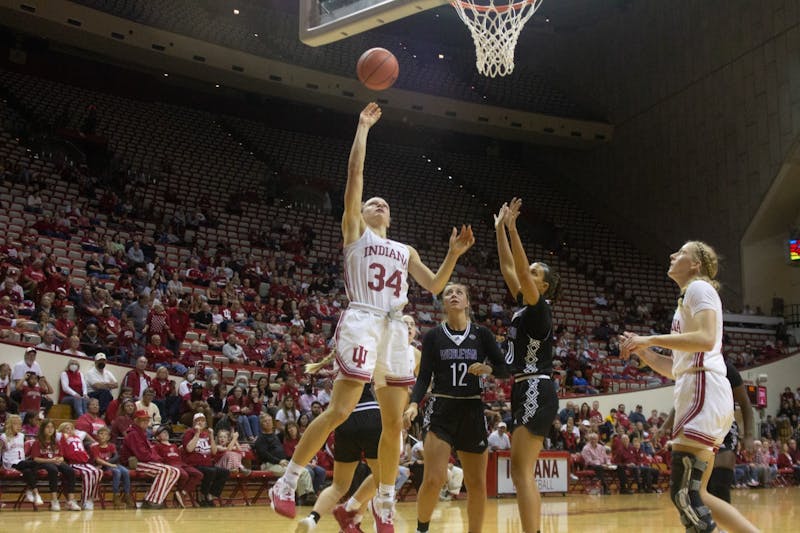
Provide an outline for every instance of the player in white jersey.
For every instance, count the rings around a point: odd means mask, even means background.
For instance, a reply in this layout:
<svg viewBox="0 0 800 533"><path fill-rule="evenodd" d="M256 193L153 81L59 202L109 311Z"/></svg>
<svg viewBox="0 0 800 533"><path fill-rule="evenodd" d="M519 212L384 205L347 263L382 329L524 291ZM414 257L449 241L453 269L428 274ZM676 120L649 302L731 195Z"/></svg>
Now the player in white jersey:
<svg viewBox="0 0 800 533"><path fill-rule="evenodd" d="M363 172L368 130L382 117L378 104L369 103L361 113L349 160L342 226L345 261L345 279L350 303L337 328L337 361L338 373L327 410L313 420L301 438L286 472L275 484L270 492L273 509L284 516L295 517L294 489L300 472L324 443L329 433L347 419L360 397L364 382L373 379L382 417L382 431L378 454L380 469L378 494L370 502L378 533L393 532L394 486L400 452L403 411L408 400L408 385L413 382L413 370L408 355L408 328L401 318L406 303L409 273L423 288L435 294L441 292L453 271L457 259L475 243L471 227L453 228L446 258L435 274L424 264L413 247L387 239L386 232L390 224L390 212L387 201L375 196L362 204Z"/></svg>
<svg viewBox="0 0 800 533"><path fill-rule="evenodd" d="M687 531L696 532L711 532L717 529L716 521L726 531L748 532L759 531L730 504L708 493L706 489L713 467L714 453L723 440L733 421L733 398L730 384L726 377L726 366L721 352L722 336L722 303L717 293L718 285L715 279L718 269L717 255L710 246L700 241L689 241L670 257L669 277L679 286L681 293L669 335L640 336L626 331L621 338L623 357L634 352L648 365L661 374L675 381L674 397L675 413L670 490L672 500ZM654 346L672 350L672 358L652 350Z"/></svg>

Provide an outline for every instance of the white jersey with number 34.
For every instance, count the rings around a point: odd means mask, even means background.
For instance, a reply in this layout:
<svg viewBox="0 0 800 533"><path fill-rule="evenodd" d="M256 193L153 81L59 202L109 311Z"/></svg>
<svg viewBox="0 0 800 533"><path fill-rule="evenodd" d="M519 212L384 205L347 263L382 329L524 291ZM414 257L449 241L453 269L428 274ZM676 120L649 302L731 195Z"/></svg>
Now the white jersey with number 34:
<svg viewBox="0 0 800 533"><path fill-rule="evenodd" d="M344 247L344 271L347 294L351 302L365 304L388 312L393 309L402 309L407 303L409 250L407 246L399 242L382 238L373 232L370 228L366 228L361 237L356 241Z"/></svg>

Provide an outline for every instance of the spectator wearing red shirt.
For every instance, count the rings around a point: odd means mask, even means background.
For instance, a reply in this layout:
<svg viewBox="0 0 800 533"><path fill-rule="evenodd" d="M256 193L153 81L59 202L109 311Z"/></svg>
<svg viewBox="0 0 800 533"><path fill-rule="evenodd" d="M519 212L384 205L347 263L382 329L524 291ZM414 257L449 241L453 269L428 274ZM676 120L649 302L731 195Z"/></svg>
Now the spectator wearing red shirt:
<svg viewBox="0 0 800 533"><path fill-rule="evenodd" d="M91 398L88 403L87 412L75 421L75 428L87 434L96 439L97 431L107 426L104 419L100 415L99 399Z"/></svg>
<svg viewBox="0 0 800 533"><path fill-rule="evenodd" d="M105 413L105 420L108 426L110 426L116 418L118 414L120 406L126 399L133 399L132 389L129 387L124 387L120 389L119 397L110 402Z"/></svg>
<svg viewBox="0 0 800 533"><path fill-rule="evenodd" d="M134 425L134 420L133 416L136 411L136 403L133 397L122 401L119 411L111 425L111 429L113 442L121 445L130 428Z"/></svg>
<svg viewBox="0 0 800 533"><path fill-rule="evenodd" d="M62 484L61 492L67 496L67 510L79 511L80 507L75 500L75 471L65 462L56 439L56 429L54 423L50 420L44 420L41 425L37 437L32 444L28 456L29 460L37 464L39 469L43 469L47 472L49 487L52 497L51 510L59 511L61 507L58 498L58 482L60 474Z"/></svg>
<svg viewBox="0 0 800 533"><path fill-rule="evenodd" d="M230 475L229 471L223 468L213 466L214 458L217 452L217 445L213 435L213 430L208 427L205 415L201 413L194 413L193 418L193 427L185 432L182 439L186 462L201 472L203 476L200 488L200 499L199 506L204 507L215 507L214 499L220 497L225 484Z"/></svg>
<svg viewBox="0 0 800 533"><path fill-rule="evenodd" d="M46 279L45 273L42 269L42 259L35 259L23 270L20 281L24 291L31 300L38 301Z"/></svg>
<svg viewBox="0 0 800 533"><path fill-rule="evenodd" d="M180 472L179 480L176 485L175 500L181 508L185 507L184 498L188 498L190 494L194 492L202 481L203 475L199 470L185 463L177 445L170 442L170 435L169 426L164 425L157 427L154 433L154 448L163 461L163 463L177 468Z"/></svg>
<svg viewBox="0 0 800 533"><path fill-rule="evenodd" d="M178 423L180 404L180 398L177 394L175 384L169 377L167 368L162 366L156 372L156 376L151 382L151 387L155 394L153 401L157 406L161 413L162 420L168 420L174 424Z"/></svg>
<svg viewBox="0 0 800 533"><path fill-rule="evenodd" d="M155 334L160 335L166 335L169 328L167 322L168 316L163 305L159 303L153 306L149 312L144 330L147 334L151 336Z"/></svg>
<svg viewBox="0 0 800 533"><path fill-rule="evenodd" d="M633 475L638 487L642 487L640 470L636 462L636 454L631 445L628 435L624 434L614 442L612 462L618 466L617 472L619 479L621 494L632 494L629 484L627 474L629 472Z"/></svg>
<svg viewBox="0 0 800 533"><path fill-rule="evenodd" d="M617 411L617 421L621 426L627 430L631 429L630 428L630 421L625 411L625 404L619 404Z"/></svg>
<svg viewBox="0 0 800 533"><path fill-rule="evenodd" d="M285 382L280 388L277 394L277 401L281 402L285 396L289 395L293 398L296 406L300 396L300 391L297 382L296 376L290 373L287 377Z"/></svg>
<svg viewBox="0 0 800 533"><path fill-rule="evenodd" d="M122 329L122 326L120 320L112 314L112 307L106 304L102 306L102 314L98 319L98 324L100 336L106 344L115 344Z"/></svg>
<svg viewBox="0 0 800 533"><path fill-rule="evenodd" d="M56 320L54 332L63 344L69 336L76 323L69 319L69 308L62 307L58 312L60 317Z"/></svg>
<svg viewBox="0 0 800 533"><path fill-rule="evenodd" d="M145 354L155 370L164 367L173 372L181 376L186 374L187 370L186 366L177 361L174 352L162 344L162 339L160 335L155 334L150 337L150 342L146 347Z"/></svg>
<svg viewBox="0 0 800 533"><path fill-rule="evenodd" d="M164 501L169 493L177 483L180 477L180 470L172 465L163 464L161 456L154 450L153 445L149 442L146 431L150 421L150 415L145 411L137 411L134 415L134 423L125 436L121 453L121 460L123 464L127 464L130 457L135 457L137 461L136 471L154 478L150 488L141 507L143 509L164 509Z"/></svg>
<svg viewBox="0 0 800 533"><path fill-rule="evenodd" d="M189 308L189 302L188 298L184 298L179 302L178 307L172 307L167 312L168 336L166 345L175 355L179 355L179 349L185 338L187 333L191 326L191 320L188 312Z"/></svg>
<svg viewBox="0 0 800 533"><path fill-rule="evenodd" d="M180 359L181 363L188 368L195 367L197 363L204 360L203 356L207 353L203 349L202 345L199 341L195 340L190 343L190 348L184 351Z"/></svg>
<svg viewBox="0 0 800 533"><path fill-rule="evenodd" d="M94 501L97 497L102 471L91 463L91 459L84 446L83 442L85 437L84 433L76 429L71 422L64 422L58 428L61 438L59 443L61 454L66 462L81 476L83 510L94 510Z"/></svg>
<svg viewBox="0 0 800 533"><path fill-rule="evenodd" d="M148 362L147 358L143 356L136 359L136 367L127 373L125 375L120 385L122 387L131 387L134 398L141 399L143 393L146 388L150 387L151 379L145 372Z"/></svg>
<svg viewBox="0 0 800 533"><path fill-rule="evenodd" d="M119 455L114 444L109 442L111 437L110 430L104 426L96 431L97 442L91 445L89 452L96 465L104 471L110 471L112 474L113 508L124 508L126 505L135 509L135 504L130 489L130 481L129 470L119 463Z"/></svg>
<svg viewBox="0 0 800 533"><path fill-rule="evenodd" d="M52 388L44 377L41 378L34 373L30 373L24 381L24 383L20 389L20 399L19 410L21 413L30 412L40 412L43 402L43 396L53 392Z"/></svg>

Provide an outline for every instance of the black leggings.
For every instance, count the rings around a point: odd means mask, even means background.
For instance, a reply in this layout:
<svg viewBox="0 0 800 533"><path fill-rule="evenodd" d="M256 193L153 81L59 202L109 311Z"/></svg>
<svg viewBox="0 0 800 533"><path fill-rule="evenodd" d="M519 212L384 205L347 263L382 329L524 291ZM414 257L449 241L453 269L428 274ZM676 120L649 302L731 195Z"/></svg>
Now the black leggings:
<svg viewBox="0 0 800 533"><path fill-rule="evenodd" d="M65 494L70 494L74 492L75 482L75 471L66 463L38 463L32 460L25 460L13 465L13 468L21 472L27 488L32 489L36 488L38 474L39 470L46 470L48 479L50 493L58 492L59 472L61 475L62 485L62 489Z"/></svg>
<svg viewBox="0 0 800 533"><path fill-rule="evenodd" d="M230 475L230 471L223 468L212 466L195 466L203 475L203 476L200 486L200 490L203 495L211 494L216 497L220 497L222 493L224 486Z"/></svg>

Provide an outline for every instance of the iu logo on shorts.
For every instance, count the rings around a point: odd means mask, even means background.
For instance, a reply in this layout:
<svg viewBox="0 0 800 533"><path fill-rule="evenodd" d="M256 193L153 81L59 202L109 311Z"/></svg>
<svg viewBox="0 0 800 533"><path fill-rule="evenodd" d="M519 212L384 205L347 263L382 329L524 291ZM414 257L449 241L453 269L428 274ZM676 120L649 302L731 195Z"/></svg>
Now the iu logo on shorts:
<svg viewBox="0 0 800 533"><path fill-rule="evenodd" d="M367 351L364 347L359 345L353 348L353 353L352 360L358 368L362 368L367 359Z"/></svg>

